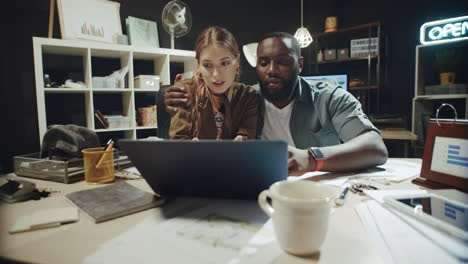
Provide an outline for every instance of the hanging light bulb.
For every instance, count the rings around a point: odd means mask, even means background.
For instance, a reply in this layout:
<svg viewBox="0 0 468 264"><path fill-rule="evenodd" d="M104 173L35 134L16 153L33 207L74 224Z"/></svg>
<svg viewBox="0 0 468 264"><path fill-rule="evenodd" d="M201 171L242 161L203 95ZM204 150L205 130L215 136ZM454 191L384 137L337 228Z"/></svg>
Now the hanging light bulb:
<svg viewBox="0 0 468 264"><path fill-rule="evenodd" d="M297 29L296 34L295 32L294 36L300 44L301 48L304 48L310 45L313 41L313 39L308 30L303 25L303 0L301 0L301 27Z"/></svg>

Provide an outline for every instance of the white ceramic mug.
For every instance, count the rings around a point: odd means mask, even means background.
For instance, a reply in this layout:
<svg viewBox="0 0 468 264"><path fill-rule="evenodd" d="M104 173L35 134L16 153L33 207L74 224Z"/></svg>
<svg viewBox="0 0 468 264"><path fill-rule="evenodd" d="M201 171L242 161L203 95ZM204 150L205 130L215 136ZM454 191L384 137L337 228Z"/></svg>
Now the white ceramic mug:
<svg viewBox="0 0 468 264"><path fill-rule="evenodd" d="M326 236L334 193L330 187L311 181L282 181L274 183L268 190L262 191L257 199L260 206L272 219L277 240L283 250L291 254L298 255L308 255L317 252L322 244ZM267 198L271 198L271 206L267 199Z"/></svg>

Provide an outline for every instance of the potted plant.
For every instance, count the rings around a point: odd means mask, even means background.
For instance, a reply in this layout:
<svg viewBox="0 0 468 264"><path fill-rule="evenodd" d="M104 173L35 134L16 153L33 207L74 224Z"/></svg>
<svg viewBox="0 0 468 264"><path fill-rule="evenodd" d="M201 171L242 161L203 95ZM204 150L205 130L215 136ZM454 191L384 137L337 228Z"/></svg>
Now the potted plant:
<svg viewBox="0 0 468 264"><path fill-rule="evenodd" d="M456 71L459 66L461 62L461 57L457 49L448 49L446 48L438 50L435 54L436 63L439 69L440 75L440 79L441 85L451 84L455 83Z"/></svg>

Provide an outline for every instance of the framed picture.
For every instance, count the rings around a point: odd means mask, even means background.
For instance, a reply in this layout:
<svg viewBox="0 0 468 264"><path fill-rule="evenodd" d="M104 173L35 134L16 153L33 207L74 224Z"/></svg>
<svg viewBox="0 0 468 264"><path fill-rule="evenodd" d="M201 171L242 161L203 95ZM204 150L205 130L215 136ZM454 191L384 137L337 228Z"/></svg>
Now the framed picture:
<svg viewBox="0 0 468 264"><path fill-rule="evenodd" d="M120 3L103 0L82 0L78 1L74 0L57 0L62 39L69 39L73 40L80 39L99 41L112 43L114 36L122 35L122 30L119 11L120 7Z"/></svg>

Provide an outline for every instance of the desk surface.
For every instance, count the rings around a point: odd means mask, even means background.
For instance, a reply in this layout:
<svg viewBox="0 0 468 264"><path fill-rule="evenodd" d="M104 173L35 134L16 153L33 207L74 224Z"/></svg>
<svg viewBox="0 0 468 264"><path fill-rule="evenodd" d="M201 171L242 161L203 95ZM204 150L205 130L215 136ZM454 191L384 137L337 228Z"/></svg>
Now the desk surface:
<svg viewBox="0 0 468 264"><path fill-rule="evenodd" d="M36 183L36 188L43 189L59 190L58 194L53 192L50 197L36 201L21 202L12 204L0 203L0 256L27 262L42 263L81 263L86 256L94 252L99 245L116 237L137 224L148 216L160 209L155 208L105 222L96 224L80 213L80 222L64 225L59 227L15 234L9 234L8 231L19 216L29 215L36 210L69 206L71 204L65 200L64 195L70 192L99 187L81 182L70 184L65 184L26 178ZM301 258L282 253L274 263L349 263L359 259L359 263L369 263L376 264L384 262L382 261L353 206L367 198L349 192L345 205L336 209L330 220L328 234L319 254L308 258ZM405 188L420 189L408 180L402 183L389 185L374 184L382 189L398 189ZM149 187L144 180L134 180L128 182L142 189L150 191ZM421 163L421 159L406 159L417 163Z"/></svg>
<svg viewBox="0 0 468 264"><path fill-rule="evenodd" d="M414 134L410 131L406 130L381 130L381 134L383 139L394 140L417 140L418 138L418 136Z"/></svg>

